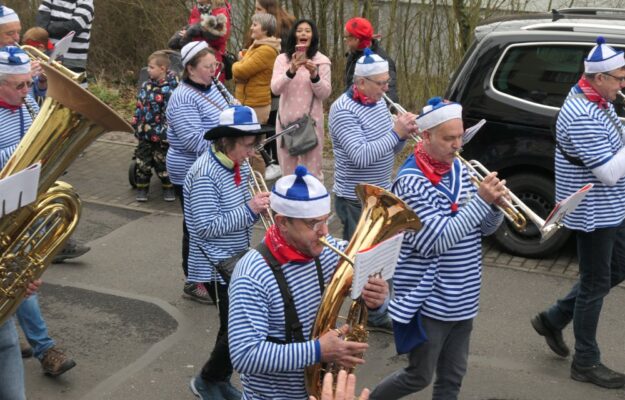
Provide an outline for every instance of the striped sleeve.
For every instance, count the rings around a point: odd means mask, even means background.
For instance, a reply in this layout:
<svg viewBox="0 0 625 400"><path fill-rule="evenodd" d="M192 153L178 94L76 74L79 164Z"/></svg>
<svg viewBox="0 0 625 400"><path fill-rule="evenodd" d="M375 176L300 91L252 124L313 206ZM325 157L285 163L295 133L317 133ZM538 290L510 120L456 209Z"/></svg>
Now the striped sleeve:
<svg viewBox="0 0 625 400"><path fill-rule="evenodd" d="M205 140L203 136L207 129L203 126L200 111L194 101L182 100L178 102L173 95L166 113L167 118L170 128L170 133L173 129L176 133L175 138L175 147L189 153L202 153L208 148L209 142ZM170 138L170 145L171 143L173 138Z"/></svg>

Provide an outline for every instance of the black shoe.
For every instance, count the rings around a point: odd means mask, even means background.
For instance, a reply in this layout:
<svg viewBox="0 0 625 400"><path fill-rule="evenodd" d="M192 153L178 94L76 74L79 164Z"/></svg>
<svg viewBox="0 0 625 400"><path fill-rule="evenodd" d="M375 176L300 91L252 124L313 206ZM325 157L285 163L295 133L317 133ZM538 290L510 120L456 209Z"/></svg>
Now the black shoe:
<svg viewBox="0 0 625 400"><path fill-rule="evenodd" d="M149 190L146 186L146 188L137 188L136 199L137 202L147 202L148 200L148 194Z"/></svg>
<svg viewBox="0 0 625 400"><path fill-rule="evenodd" d="M57 253L54 257L52 263L62 263L64 260L78 257L86 253L90 250L90 247L82 244L77 243L72 237L66 243L62 250Z"/></svg>
<svg viewBox="0 0 625 400"><path fill-rule="evenodd" d="M612 370L604 365L600 363L590 367L583 367L577 366L574 361L571 365L571 379L582 382L589 382L601 387L612 389L622 388L625 384L625 375Z"/></svg>
<svg viewBox="0 0 625 400"><path fill-rule="evenodd" d="M21 354L22 358L29 358L33 356L33 350L31 346L27 343L26 343L21 340L20 341L20 346Z"/></svg>
<svg viewBox="0 0 625 400"><path fill-rule="evenodd" d="M171 187L163 187L163 200L167 202L172 202L176 200L174 189Z"/></svg>
<svg viewBox="0 0 625 400"><path fill-rule="evenodd" d="M539 335L543 336L551 350L561 357L567 357L570 353L570 351L563 339L562 332L563 331L554 329L550 325L543 311L532 318L531 323L533 327Z"/></svg>

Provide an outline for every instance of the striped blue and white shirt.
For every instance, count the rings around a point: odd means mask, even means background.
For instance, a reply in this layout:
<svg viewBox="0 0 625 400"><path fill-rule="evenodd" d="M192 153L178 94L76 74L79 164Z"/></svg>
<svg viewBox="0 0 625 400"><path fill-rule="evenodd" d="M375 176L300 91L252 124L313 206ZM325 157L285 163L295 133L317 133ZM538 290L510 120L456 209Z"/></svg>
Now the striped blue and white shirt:
<svg viewBox="0 0 625 400"><path fill-rule="evenodd" d="M216 273L214 265L248 248L251 241L252 227L258 218L251 210L247 204L251 197L246 183L250 176L250 170L247 162L240 167L242 183L237 187L234 182L234 170L223 165L217 158L214 151L210 149L199 157L190 169L184 185L184 217L190 236L188 266L188 281L193 282L208 282L217 279L220 283L225 284L220 275Z"/></svg>
<svg viewBox="0 0 625 400"><path fill-rule="evenodd" d="M352 200L357 200L355 189L359 183L367 183L377 185L389 191L391 183L391 177L394 161L394 155L402 149L405 141L401 140L393 130L393 122L384 100L380 100L374 105L364 105L353 100L350 90L342 95L332 104L329 114L329 129L332 140L335 160L335 180L333 191L337 196Z"/></svg>
<svg viewBox="0 0 625 400"><path fill-rule="evenodd" d="M197 89L186 83L181 83L173 92L169 101L166 113L168 124L168 135L169 147L166 160L167 169L172 183L178 185L183 185L187 172L196 159L209 148L210 142L203 139L206 131L218 125L220 112L227 107L227 103L214 85L210 86L209 90L200 94Z"/></svg>
<svg viewBox="0 0 625 400"><path fill-rule="evenodd" d="M235 269L229 289L229 340L231 357L234 368L240 373L243 386L243 399L252 400L308 400L305 388L304 375L304 368L320 361L320 351L313 339L300 343L278 344L267 340L268 336L285 341L285 324L284 305L280 290L274 275L264 258L255 250L251 250L240 260ZM288 263L281 266L294 300L298 317L303 327L304 338L310 336L321 299L318 275L314 260L307 263ZM327 248L319 255L325 282L329 282L339 261L337 254ZM328 241L342 250L346 243L327 236Z"/></svg>
<svg viewBox="0 0 625 400"><path fill-rule="evenodd" d="M19 143L30 127L32 123L33 119L26 105L22 105L18 110L14 111L4 108L0 108L0 126L2 126L0 133L0 169L4 167L18 146ZM39 108L34 99L29 94L25 99L31 108L32 112L36 114L39 112Z"/></svg>
<svg viewBox="0 0 625 400"><path fill-rule="evenodd" d="M406 232L393 280L395 294L390 303L389 312L392 318L401 323L408 323L420 308L423 315L442 321L458 321L470 319L476 316L478 311L482 271L481 236L492 234L503 220L503 214L495 210L478 195L476 187L470 182L470 175L459 161L455 160L451 171L443 176L438 189L419 171L412 154L402 167L393 185L393 192L410 206L421 219L422 229L417 232ZM453 201L458 205L458 212L454 215L451 209Z"/></svg>
<svg viewBox="0 0 625 400"><path fill-rule="evenodd" d="M581 159L585 166L577 166L568 162L556 146L555 157L556 201L561 201L588 183L594 183L593 187L575 210L564 218L564 225L568 228L588 232L601 228L617 226L625 217L625 178L620 178L615 186L606 186L590 171L608 162L624 145L625 128L618 118L611 103L607 110L602 110L594 103L579 95L581 89L576 85L571 90L560 112L556 125L557 141L570 156Z"/></svg>

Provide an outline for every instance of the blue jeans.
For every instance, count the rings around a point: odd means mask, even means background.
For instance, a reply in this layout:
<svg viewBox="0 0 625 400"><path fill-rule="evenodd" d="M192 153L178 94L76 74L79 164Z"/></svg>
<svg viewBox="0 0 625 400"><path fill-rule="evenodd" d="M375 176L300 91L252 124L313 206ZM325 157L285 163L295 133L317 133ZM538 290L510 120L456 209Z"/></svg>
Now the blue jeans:
<svg viewBox="0 0 625 400"><path fill-rule="evenodd" d="M54 341L49 336L47 326L42 316L38 301L38 295L34 294L23 301L17 310L16 315L26 338L33 349L34 357L41 359L46 351L55 345Z"/></svg>
<svg viewBox="0 0 625 400"><path fill-rule="evenodd" d="M7 400L25 400L24 378L23 363L21 356L18 337L14 320L10 318L0 326L0 399Z"/></svg>
<svg viewBox="0 0 625 400"><path fill-rule="evenodd" d="M609 292L611 288L621 283L625 278L625 220L617 227L596 229L592 232L577 232L577 247L579 262L579 280L565 297L557 301L547 312L548 322L556 329L563 329L572 319L575 338L575 348L574 363L579 366L586 367L596 365L601 361L600 352L596 339L597 326L603 303L603 299Z"/></svg>

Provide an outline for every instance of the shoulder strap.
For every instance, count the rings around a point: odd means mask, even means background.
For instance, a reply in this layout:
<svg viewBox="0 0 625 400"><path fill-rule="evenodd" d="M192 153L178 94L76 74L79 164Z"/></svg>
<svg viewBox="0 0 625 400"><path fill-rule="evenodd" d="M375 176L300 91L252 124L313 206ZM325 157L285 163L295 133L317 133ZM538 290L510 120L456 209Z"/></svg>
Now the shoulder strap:
<svg viewBox="0 0 625 400"><path fill-rule="evenodd" d="M194 87L185 83L187 86L199 93L202 97L213 105L218 109L221 111L224 111L225 109L217 104L213 101L201 91Z"/></svg>
<svg viewBox="0 0 625 400"><path fill-rule="evenodd" d="M273 256L263 241L257 245L256 249L265 259L269 265L272 272L273 272L279 287L284 304L285 316L285 340L284 342L279 339L271 337L266 338L270 341L283 344L295 342L304 342L303 329L298 317L293 298L290 291L280 264Z"/></svg>
<svg viewBox="0 0 625 400"><path fill-rule="evenodd" d="M561 110L560 108L555 115L551 129L555 144L558 149L566 160L570 163L577 166L583 167L584 165L581 159L572 156L566 152L557 139L556 124ZM583 93L577 93L568 96L567 99L572 98L587 98Z"/></svg>

